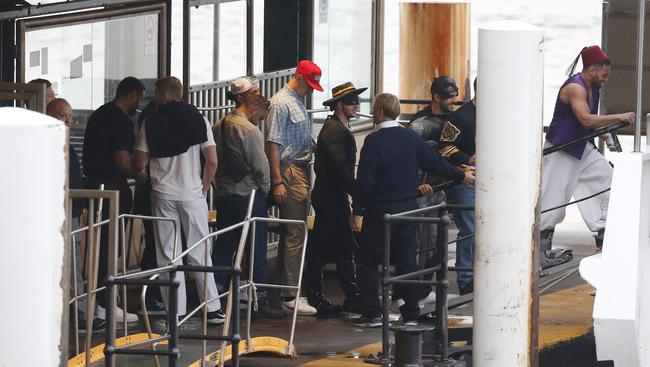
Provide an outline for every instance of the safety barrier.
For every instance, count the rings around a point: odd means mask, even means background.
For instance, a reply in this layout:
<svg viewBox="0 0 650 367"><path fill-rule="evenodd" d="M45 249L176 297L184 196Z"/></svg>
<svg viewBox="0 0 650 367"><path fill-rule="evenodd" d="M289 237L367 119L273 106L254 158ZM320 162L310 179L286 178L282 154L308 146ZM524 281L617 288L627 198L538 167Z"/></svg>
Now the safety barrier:
<svg viewBox="0 0 650 367"><path fill-rule="evenodd" d="M108 274L118 274L117 253L117 238L121 238L121 249L122 253L121 274L127 274L126 244L125 221L135 219L157 221L169 221L173 223L175 234L180 227L176 220L168 218L127 214L118 215L119 209L119 193L115 191L105 191L101 186L99 190L69 190L69 198L70 202L74 199L88 199L88 224L84 227L78 228L71 231L70 242L72 257L72 287L75 296L70 299L69 304L73 306L73 311L75 355L71 360L89 366L92 361L93 348L91 346L93 320L95 313L95 298L97 293L106 289L106 287L97 287L97 273L99 258L99 243L102 227L108 225L109 237L108 245L109 261ZM85 267L88 279L86 293L81 293L77 286L78 282L77 245L77 239L82 233L86 233L86 246ZM84 353L80 355L79 318L79 300L87 298L86 311L86 333L84 343ZM101 216L104 198L109 200L109 219L102 220ZM123 315L124 337L129 336L126 311ZM122 291L122 300L124 305L128 304L126 285ZM98 199L97 212L95 212L95 203ZM119 226L119 236L115 233Z"/></svg>
<svg viewBox="0 0 650 367"><path fill-rule="evenodd" d="M238 366L240 353L239 314L240 309L239 290L248 290L248 305L245 346L243 353L255 351L250 349L254 344L251 337L251 323L255 289L261 287L281 289L291 289L296 291L296 300L300 297L302 274L298 279L298 285L262 284L253 282L253 275L254 256L249 256L249 278L244 285L240 285L241 264L249 232L251 231L250 254L254 254L255 232L257 222L300 225L304 226L305 231L299 275L303 271L308 235L306 221L270 218L251 217L253 201L255 193L253 189L250 196L246 216L242 222L216 231L205 236L173 259L167 266L111 278L107 284L109 288L117 285L136 284L143 285L141 296L145 325L149 339L116 347L114 327L107 328L106 349L108 351L107 358L116 354L132 354L153 355L156 366L160 366L159 356L168 356L170 367L177 357L172 345L178 346L178 339L203 339L201 358L196 364L201 365L200 361L218 359L222 367L226 356L226 342L231 342L232 366ZM217 299L207 299L207 287L203 289L204 301L191 311L179 322L175 317L168 319L166 332L160 336L154 335L144 301L148 285L176 287L171 282L157 280L161 273L183 271L183 270L203 272L205 277L214 272L229 272L233 274L229 291L219 294L218 299L228 295L222 336L207 335L207 304ZM220 235L240 228L242 230L234 262L231 267L183 266L177 264L195 248ZM184 335L179 333L177 328L202 309L203 309L203 335ZM293 313L289 340L284 355L295 356L296 352L293 343L298 310L296 306ZM207 355L207 340L224 341L219 351ZM158 351L154 348L162 341L169 341L167 352ZM150 345L153 350L131 349L143 345ZM210 255L206 247L206 262ZM169 314L174 314L170 306ZM107 296L114 301L114 296ZM115 304L111 303L111 311ZM138 279L148 277L148 279Z"/></svg>
<svg viewBox="0 0 650 367"><path fill-rule="evenodd" d="M411 285L415 286L422 285L432 285L436 287L435 291L436 295L434 344L438 353L439 361L444 362L449 361L448 341L449 337L448 330L448 308L447 303L449 282L448 271L471 271L471 268L448 267L448 225L451 221L446 214L439 217L427 217L422 215L433 212L442 212L447 209L464 210L474 210L474 206L441 203L432 206L395 214L384 214L383 218L385 235L383 244L384 248L382 268L382 352L376 359L367 359L366 362L383 364L390 363L389 325L390 291L390 284ZM436 265L413 272L390 277L390 227L392 223L433 223L437 225L436 253L437 257ZM436 277L429 280L421 279L422 276L435 273Z"/></svg>
<svg viewBox="0 0 650 367"><path fill-rule="evenodd" d="M226 97L226 92L229 90L230 80L209 83L190 86L188 98L188 102L196 106L212 124L224 117L235 106ZM269 98L283 88L295 73L295 68L258 74L252 76L259 81L260 93Z"/></svg>

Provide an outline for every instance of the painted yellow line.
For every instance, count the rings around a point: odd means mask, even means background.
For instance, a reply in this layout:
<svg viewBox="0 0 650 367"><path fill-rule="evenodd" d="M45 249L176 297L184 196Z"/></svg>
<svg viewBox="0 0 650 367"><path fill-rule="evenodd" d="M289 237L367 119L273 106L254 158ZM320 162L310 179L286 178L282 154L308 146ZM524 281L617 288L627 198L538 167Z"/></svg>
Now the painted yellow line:
<svg viewBox="0 0 650 367"><path fill-rule="evenodd" d="M560 342L570 340L585 334L593 327L592 313L594 298L591 294L594 288L585 284L540 297L539 340L540 350L551 346ZM330 358L325 358L299 365L303 367L338 367L371 366L362 361L369 354L377 354L381 349L381 341L357 348ZM358 355L358 358L351 358L352 355ZM457 322L450 322L450 327Z"/></svg>
<svg viewBox="0 0 650 367"><path fill-rule="evenodd" d="M138 333L119 338L114 341L117 347L123 346L129 344L143 341L150 339L147 333ZM104 342L92 348L91 351L90 363L94 363L102 359L104 359L104 355L103 351L105 347ZM86 362L86 356L85 352L75 356L68 361L68 367L81 367L85 366ZM166 345L168 341L161 341L158 345ZM152 337L155 338L161 336L157 334L152 334Z"/></svg>
<svg viewBox="0 0 650 367"><path fill-rule="evenodd" d="M268 336L251 338L250 346L247 346L246 340L240 341L239 346L239 356L260 352L269 352L281 356L293 358L297 357L297 353L294 344L290 353L287 353L288 347L288 341L279 338ZM215 365L218 365L220 349L204 357L207 362L215 362ZM224 357L224 362L230 361L232 358L232 346L228 345L225 350ZM188 366L190 367L201 367L201 358Z"/></svg>
<svg viewBox="0 0 650 367"><path fill-rule="evenodd" d="M590 285L585 284L546 295L540 298L539 337L539 346L540 350L551 346L560 342L570 340L585 334L593 327L593 321L592 317L594 298L591 294L594 290Z"/></svg>

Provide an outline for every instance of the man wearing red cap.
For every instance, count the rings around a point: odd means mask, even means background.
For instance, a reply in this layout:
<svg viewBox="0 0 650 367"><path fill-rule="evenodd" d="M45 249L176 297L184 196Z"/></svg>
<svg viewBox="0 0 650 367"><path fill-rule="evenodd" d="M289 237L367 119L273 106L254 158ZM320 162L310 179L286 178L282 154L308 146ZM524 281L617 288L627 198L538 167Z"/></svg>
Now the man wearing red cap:
<svg viewBox="0 0 650 367"><path fill-rule="evenodd" d="M323 91L320 85L321 69L314 63L308 60L301 60L297 66L294 76L285 87L272 97L267 122L266 151L270 167L271 179L271 196L280 209L280 217L285 219L306 220L308 211L308 202L310 182L309 164L311 161L313 148L312 123L303 103L302 98L314 90ZM278 247L277 279L281 284L297 286L300 275L300 266L304 235L304 227L297 225L284 225ZM316 309L308 304L306 298L295 299L295 291L283 289L281 294L284 298L284 306L290 310L297 308L300 315L316 315Z"/></svg>
<svg viewBox="0 0 650 367"><path fill-rule="evenodd" d="M620 121L633 125L636 115L632 112L609 115L598 115L598 106L601 87L607 80L611 67L611 62L599 46L584 47L569 69L569 78L561 87L557 98L553 117L546 136L545 148L569 142L585 135L598 128ZM611 187L612 167L599 152L593 141L573 145L543 158L542 185L542 210L566 204L572 197L583 198ZM609 193L602 194L578 204L582 217L591 231L596 232L596 246L600 249L606 221ZM551 250L554 227L564 219L566 209L560 208L541 215L541 266L546 267L555 265ZM580 56L584 67L580 73L572 74Z"/></svg>

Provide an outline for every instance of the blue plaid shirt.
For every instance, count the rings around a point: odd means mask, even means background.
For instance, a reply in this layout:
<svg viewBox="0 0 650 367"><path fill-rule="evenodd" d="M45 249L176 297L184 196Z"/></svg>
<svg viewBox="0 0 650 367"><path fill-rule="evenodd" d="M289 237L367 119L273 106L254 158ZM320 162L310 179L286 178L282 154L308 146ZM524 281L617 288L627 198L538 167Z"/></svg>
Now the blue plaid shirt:
<svg viewBox="0 0 650 367"><path fill-rule="evenodd" d="M269 113L266 119L267 135L266 140L280 145L281 164L302 163L307 163L311 161L311 155L313 150L312 129L312 125L311 120L300 97L291 89L286 86L271 98Z"/></svg>

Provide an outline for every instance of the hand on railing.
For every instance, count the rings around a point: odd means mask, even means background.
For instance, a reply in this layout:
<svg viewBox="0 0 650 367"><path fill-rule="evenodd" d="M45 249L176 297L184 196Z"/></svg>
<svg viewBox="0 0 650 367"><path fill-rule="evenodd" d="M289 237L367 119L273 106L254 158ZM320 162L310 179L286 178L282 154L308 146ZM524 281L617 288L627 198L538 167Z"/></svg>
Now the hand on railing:
<svg viewBox="0 0 650 367"><path fill-rule="evenodd" d="M475 177L473 174L466 172L463 180L463 184L467 186L474 186L475 182Z"/></svg>

